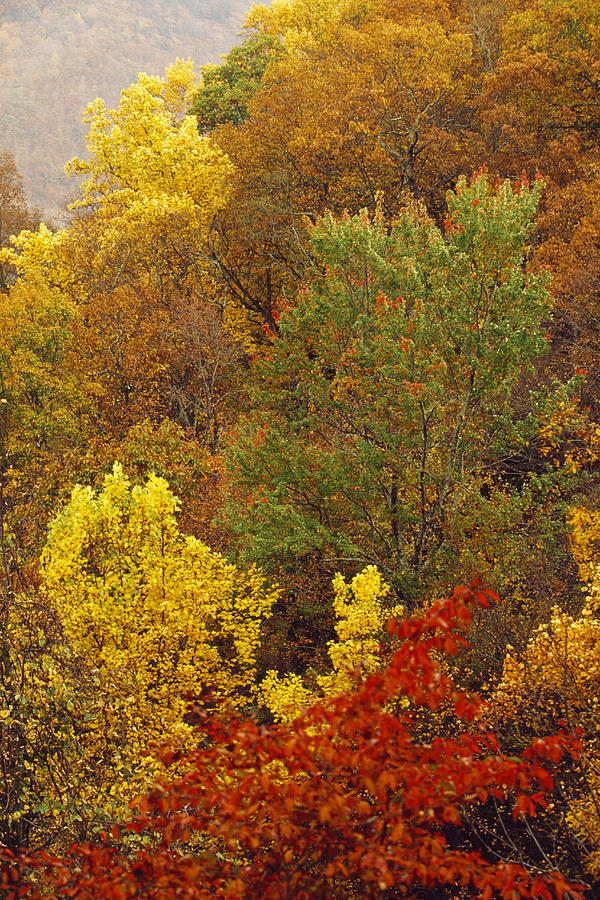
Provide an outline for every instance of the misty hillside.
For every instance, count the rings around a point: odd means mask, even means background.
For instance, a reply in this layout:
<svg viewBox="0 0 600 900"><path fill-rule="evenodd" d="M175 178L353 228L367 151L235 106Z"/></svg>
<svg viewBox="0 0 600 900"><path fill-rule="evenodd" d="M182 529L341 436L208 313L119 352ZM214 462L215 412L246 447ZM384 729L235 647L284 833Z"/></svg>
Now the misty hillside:
<svg viewBox="0 0 600 900"><path fill-rule="evenodd" d="M62 170L65 162L74 155L85 153L82 114L88 102L99 95L111 106L117 103L120 91L134 80L140 70L159 74L177 57L191 57L198 65L217 61L235 42L251 0L96 0L90 3L73 0L0 0L0 147L13 153L24 180L28 200L54 215L73 188Z"/></svg>

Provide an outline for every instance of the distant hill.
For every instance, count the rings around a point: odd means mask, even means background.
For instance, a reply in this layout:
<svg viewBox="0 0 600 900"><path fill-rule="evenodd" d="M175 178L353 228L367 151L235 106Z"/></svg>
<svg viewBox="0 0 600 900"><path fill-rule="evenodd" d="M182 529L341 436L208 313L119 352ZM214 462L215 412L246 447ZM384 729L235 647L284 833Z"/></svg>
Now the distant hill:
<svg viewBox="0 0 600 900"><path fill-rule="evenodd" d="M74 188L62 169L71 156L85 154L83 112L88 102L99 95L111 106L117 105L120 91L134 81L141 70L158 75L177 57L192 58L198 65L216 61L234 45L251 0L83 0L0 0L0 149L13 153L23 178L28 200L54 217Z"/></svg>

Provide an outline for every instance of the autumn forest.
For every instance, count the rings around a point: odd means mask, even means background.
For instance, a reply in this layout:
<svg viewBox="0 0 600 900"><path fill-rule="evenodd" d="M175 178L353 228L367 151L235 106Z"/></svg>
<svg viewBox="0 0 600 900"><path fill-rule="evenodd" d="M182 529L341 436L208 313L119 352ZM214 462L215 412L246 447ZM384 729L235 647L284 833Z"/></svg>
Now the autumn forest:
<svg viewBox="0 0 600 900"><path fill-rule="evenodd" d="M600 0L276 0L250 9L240 41L219 64L200 68L181 58L124 86L116 108L93 98L86 111L87 154L67 162L75 199L61 229L28 206L14 158L0 149L0 896L86 900L368 900L594 900L600 882Z"/></svg>

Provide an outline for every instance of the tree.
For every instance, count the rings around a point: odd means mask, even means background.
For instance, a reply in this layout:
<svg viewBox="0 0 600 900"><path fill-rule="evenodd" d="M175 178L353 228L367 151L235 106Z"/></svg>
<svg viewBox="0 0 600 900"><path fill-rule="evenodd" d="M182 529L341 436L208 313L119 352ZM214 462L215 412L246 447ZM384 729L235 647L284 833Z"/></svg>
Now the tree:
<svg viewBox="0 0 600 900"><path fill-rule="evenodd" d="M59 622L48 606L27 583L8 514L7 489L14 477L13 412L5 396L0 402L0 558L2 576L0 583L0 800L3 811L0 827L0 844L14 851L37 845L35 826L48 810L46 792L48 785L59 773L67 782L70 772L67 760L74 758L71 719L74 698L83 693L67 657L62 651ZM64 690L57 693L52 674L58 666L62 669ZM49 844L54 836L52 823L46 820L46 836ZM74 683L77 691L70 690Z"/></svg>
<svg viewBox="0 0 600 900"><path fill-rule="evenodd" d="M248 38L240 45L233 48L220 66L206 66L202 71L202 85L194 97L191 110L197 118L199 131L204 134L225 123L240 125L245 119L248 113L248 102L259 87L265 69L282 51L281 43L273 36L257 34Z"/></svg>
<svg viewBox="0 0 600 900"><path fill-rule="evenodd" d="M339 215L346 209L355 213L367 205L374 210L378 192L387 214L395 215L409 196L424 197L431 209L440 212L446 190L460 174L480 167L482 160L470 125L471 107L463 102L472 87L468 76L472 67L471 40L444 2L416 4L324 1L317 4L297 2L253 9L247 24L258 29L259 35L282 42L285 52L269 66L248 106L249 114L241 126L224 125L216 129L212 139L236 165L225 207L217 214L215 228L218 238L212 254L214 274L249 313L252 322L276 329L270 308L282 296L289 298L305 275L311 254L302 222L307 215L313 222L327 210Z"/></svg>
<svg viewBox="0 0 600 900"><path fill-rule="evenodd" d="M176 781L157 785L141 804L142 814L133 819L129 831L158 834L157 842L135 854L121 854L107 836L101 844L77 846L64 859L25 861L28 866L45 867L49 879L40 889L78 900L187 897L196 900L212 897L275 898L348 897L455 897L457 888L470 897L545 900L568 895L581 900L583 892L556 872L526 866L523 860L497 858L493 850L465 850L463 842L469 837L468 815L494 802L512 811L514 830L549 804L554 782L544 763L555 764L574 743L564 736L536 740L516 758L501 754L494 734L476 726L480 700L457 690L442 670L439 657L456 652L469 616L468 602L488 603L491 595L475 586L456 590L452 599L436 603L424 616L389 628L400 644L385 669L329 703L313 706L291 726L259 727L251 720L224 724L198 707L195 717L204 739L203 746L186 760L186 774ZM454 736L424 741L418 736L417 718L445 705L457 728ZM26 892L26 882L9 862L5 867L4 884Z"/></svg>
<svg viewBox="0 0 600 900"><path fill-rule="evenodd" d="M131 287L123 286L106 295L99 293L80 303L71 326L73 337L69 354L69 368L83 376L95 406L95 431L116 437L135 424L147 420L158 421L170 417L182 427L195 435L201 445L216 454L222 427L228 420L243 389L240 378L247 356L247 341L243 340L235 320L226 304L191 291L172 294L167 305L154 287L138 284Z"/></svg>
<svg viewBox="0 0 600 900"><path fill-rule="evenodd" d="M16 235L25 229L30 229L36 226L39 219L38 210L30 211L27 204L21 178L18 172L13 156L5 151L0 151L0 249L7 247L11 236ZM14 275L6 264L0 263L0 291L7 292Z"/></svg>
<svg viewBox="0 0 600 900"><path fill-rule="evenodd" d="M561 781L561 819L557 843L564 855L568 852L579 868L598 884L600 873L600 755L597 744L600 715L598 708L598 691L600 684L600 623L598 619L600 591L599 563L600 515L597 510L574 508L570 514L572 548L587 595L579 615L572 615L555 605L548 620L538 627L522 653L509 646L501 678L492 695L492 713L497 727L502 729L506 740L517 746L530 736L544 733L565 721L571 731L578 730L582 743L581 753L565 767Z"/></svg>
<svg viewBox="0 0 600 900"><path fill-rule="evenodd" d="M194 433L202 445L214 456L220 447L221 432L234 418L245 390L244 382L247 369L248 347L252 345L231 306L208 301L203 303L194 297L181 297L173 306L173 333L180 352L170 354L170 376L167 391L173 415L182 425Z"/></svg>
<svg viewBox="0 0 600 900"><path fill-rule="evenodd" d="M89 105L85 119L90 128L87 138L89 160L73 159L67 166L70 175L85 176L75 208L89 211L70 227L52 235L44 225L36 232L24 232L14 243L13 251L6 258L22 274L43 275L74 298L87 297L99 291L109 295L116 287L144 282L157 290L166 301L173 289L182 290L191 282L196 288L203 271L202 248L203 232L224 200L231 167L223 153L198 134L194 116L184 115L196 85L192 63L179 60L168 68L163 79L141 73L137 82L123 90L118 108L110 111L99 98Z"/></svg>
<svg viewBox="0 0 600 900"><path fill-rule="evenodd" d="M87 176L75 205L77 212L68 227L54 233L43 224L36 232L25 231L13 239L3 256L25 282L46 282L75 304L70 364L87 382L96 407L96 430L113 434L118 424L127 427L146 418L157 420L170 415L216 450L226 399L234 393L228 379L245 354L245 347L230 332L243 330L220 285L210 278L206 241L213 217L225 200L231 168L224 154L198 133L194 117L185 114L190 99L197 86L192 63L176 62L162 78L141 74L137 82L122 92L119 108L108 111L101 100L94 101L87 111L89 160L71 160L70 173Z"/></svg>
<svg viewBox="0 0 600 900"><path fill-rule="evenodd" d="M60 621L43 596L24 578L13 536L5 529L3 555L5 568L0 621L0 796L3 812L0 828L0 845L16 852L25 848L61 848L85 834L91 822L97 821L103 802L97 795L92 798L82 788L82 734L101 713L98 702L99 681L94 673L82 667L62 638Z"/></svg>
<svg viewBox="0 0 600 900"><path fill-rule="evenodd" d="M229 523L247 559L288 561L313 551L338 565L377 564L384 576L412 604L427 579L439 577L457 554L453 533L466 509L485 521L488 490L483 477L498 455L516 452L535 423L523 414L517 424L510 393L547 342L539 328L551 305L542 278L523 274L523 254L541 187L521 185L514 192L507 182L494 188L481 176L470 187L462 180L455 194L449 194L445 236L430 220L406 213L389 228L364 216L336 221L327 216L313 231L312 242L320 267L292 309L282 313L270 354L257 367L251 398L254 410L234 441L229 454L232 479L245 495L244 506L230 502ZM510 490L506 485L497 492L509 502Z"/></svg>
<svg viewBox="0 0 600 900"><path fill-rule="evenodd" d="M32 281L26 285L20 282L14 285L4 297L0 312L0 396L4 405L3 436L5 508L7 527L17 535L20 551L26 558L43 543L47 522L57 501L60 480L54 467L58 459L63 469L65 454L85 441L88 434L90 406L86 380L70 370L67 359L71 343L70 327L74 313L74 304L58 291L38 282Z"/></svg>
<svg viewBox="0 0 600 900"><path fill-rule="evenodd" d="M337 641L328 641L328 651L333 670L315 677L320 692L327 696L333 696L355 688L358 673L363 678L375 671L379 671L384 663L381 653L381 639L390 616L401 617L405 610L402 606L390 607L384 601L391 590L374 566L368 566L354 577L349 585L339 572L333 580ZM275 670L269 670L261 683L261 693L263 701L276 720L291 723L301 714L303 708L316 702L318 696L306 687L301 676L295 673L280 677Z"/></svg>
<svg viewBox="0 0 600 900"><path fill-rule="evenodd" d="M95 430L118 434L145 418L156 420L165 417L170 411L168 391L170 358L176 356L179 342L170 308L164 305L154 289L141 284L134 287L121 286L107 295L100 293L80 303L72 324L73 339L69 355L70 368L87 380L94 403L96 417Z"/></svg>
<svg viewBox="0 0 600 900"><path fill-rule="evenodd" d="M598 4L569 0L535 0L522 4L493 5L497 15L493 26L494 63L485 77L477 105L478 128L486 144L485 159L491 171L505 177L517 177L522 170L532 175L539 170L547 183L534 262L537 266L553 270L552 292L556 300L551 352L546 361L546 377L569 377L576 366L589 372L583 396L596 418L599 377L595 320L598 300L594 249L598 240L599 195L597 173L600 162L597 146L599 120L595 100L600 75L598 33L600 11Z"/></svg>
<svg viewBox="0 0 600 900"><path fill-rule="evenodd" d="M414 4L395 1L390 5L374 4L373 14L361 30L354 34L350 31L343 51L348 59L359 60L358 90L369 91L369 107L364 107L364 123L376 141L402 170L402 186L416 199L424 198L432 214L442 212L444 188L455 183L459 173L477 168L477 142L466 101L467 94L472 87L473 42L452 13L451 5L442 0L415 8Z"/></svg>
<svg viewBox="0 0 600 900"><path fill-rule="evenodd" d="M599 122L594 97L599 75L598 52L598 27L600 12L597 3L587 3L582 0L532 0L507 10L501 28L500 51L493 72L487 80L483 98L483 107L490 116L495 111L497 118L496 143L491 147L494 163L504 165L527 159L530 165L541 167L552 158L558 158L557 142L567 140L567 146L573 147L572 138L578 136L582 150L595 149ZM575 174L565 166L556 171L557 180Z"/></svg>
<svg viewBox="0 0 600 900"><path fill-rule="evenodd" d="M75 487L70 504L53 520L42 560L38 591L25 588L8 568L0 609L0 724L2 730L0 792L6 812L0 839L8 848L51 846L57 850L124 818L129 801L148 788L162 767L155 754L156 745L166 740L186 751L197 744L186 713L190 701L201 702L225 715L244 709L257 700L256 659L262 625L277 595L255 568L242 573L195 538L182 536L173 517L178 503L163 479L150 475L144 487L132 487L117 464L98 495L91 488ZM12 559L12 537L6 529L0 533L2 559ZM4 503L2 472L0 504Z"/></svg>
<svg viewBox="0 0 600 900"><path fill-rule="evenodd" d="M169 418L158 422L145 420L113 435L92 433L84 448L78 448L69 460L68 470L76 469L79 480L95 488L101 488L104 477L112 471L115 458L119 459L125 474L133 485L143 485L151 473L165 479L181 502L179 521L181 529L187 533L201 534L206 542L214 549L218 542L210 531L210 515L204 507L206 496L214 488L211 467L214 463L191 432L182 428Z"/></svg>
<svg viewBox="0 0 600 900"><path fill-rule="evenodd" d="M262 620L268 615L276 594L254 568L243 574L196 539L180 534L174 516L178 502L162 479L150 475L144 487L132 487L117 464L98 496L89 488L75 487L70 504L52 523L42 561L44 592L51 607L57 614L66 642L85 668L98 676L97 707L87 724L80 723L80 790L87 806L100 809L99 815L117 815L155 772L151 744L170 738L185 747L193 737L184 720L189 698L204 699L223 710L248 705L256 694L256 657Z"/></svg>

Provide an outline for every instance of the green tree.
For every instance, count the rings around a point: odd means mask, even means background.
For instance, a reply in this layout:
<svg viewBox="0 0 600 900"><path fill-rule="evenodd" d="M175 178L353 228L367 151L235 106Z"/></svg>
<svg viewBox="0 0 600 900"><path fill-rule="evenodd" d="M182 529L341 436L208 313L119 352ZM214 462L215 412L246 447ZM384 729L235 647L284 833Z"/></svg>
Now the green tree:
<svg viewBox="0 0 600 900"><path fill-rule="evenodd" d="M268 64L282 53L282 46L279 40L274 36L266 34L257 34L243 41L241 45L235 46L225 58L225 62L219 66L208 66L203 69L202 84L195 96L192 105L192 112L196 115L200 132L208 132L220 125L227 123L238 125L244 121L248 113L248 103L260 85L263 74Z"/></svg>
<svg viewBox="0 0 600 900"><path fill-rule="evenodd" d="M351 569L374 562L401 596L411 602L424 585L456 567L458 535L466 514L485 521L487 507L513 502L510 491L489 476L492 460L517 451L535 430L534 417L515 415L512 398L516 384L547 344L539 325L551 306L543 277L524 274L523 260L541 187L521 184L514 191L507 181L494 189L483 176L468 187L463 179L449 198L445 234L418 210L406 211L392 227L363 216L336 221L327 217L313 230L312 243L321 267L291 312L282 315L270 357L257 366L252 399L254 410L231 447L230 468L234 483L247 499L229 502L229 522L248 559L286 561L311 552ZM513 510L506 510L499 529L511 530ZM482 559L471 564L484 569Z"/></svg>

